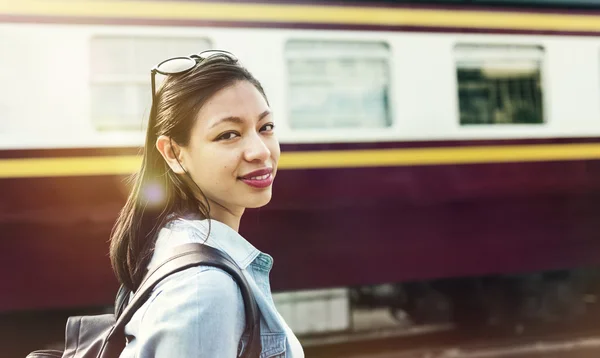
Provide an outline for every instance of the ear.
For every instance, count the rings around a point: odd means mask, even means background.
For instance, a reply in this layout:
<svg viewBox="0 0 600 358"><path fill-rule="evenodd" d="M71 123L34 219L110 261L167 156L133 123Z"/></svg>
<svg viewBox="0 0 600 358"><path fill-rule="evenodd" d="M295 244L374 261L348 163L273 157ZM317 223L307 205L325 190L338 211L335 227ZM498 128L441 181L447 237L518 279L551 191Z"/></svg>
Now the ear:
<svg viewBox="0 0 600 358"><path fill-rule="evenodd" d="M161 135L156 142L156 148L161 154L165 161L169 166L174 173L179 174L184 174L185 172L183 165L183 157L182 153L181 148L177 143L173 141L167 136Z"/></svg>

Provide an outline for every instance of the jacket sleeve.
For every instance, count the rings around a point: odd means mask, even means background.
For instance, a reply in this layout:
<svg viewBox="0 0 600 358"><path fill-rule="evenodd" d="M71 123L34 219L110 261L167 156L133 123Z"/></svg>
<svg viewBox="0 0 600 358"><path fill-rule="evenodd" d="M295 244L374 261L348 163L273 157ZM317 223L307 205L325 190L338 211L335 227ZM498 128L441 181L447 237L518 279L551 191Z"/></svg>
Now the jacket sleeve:
<svg viewBox="0 0 600 358"><path fill-rule="evenodd" d="M161 290L149 305L141 321L139 333L137 337L138 357L142 358L159 357L192 357L233 358L237 357L238 347L245 323L243 299L239 288L233 278L225 272L217 268L200 266L188 269L169 277L156 288Z"/></svg>

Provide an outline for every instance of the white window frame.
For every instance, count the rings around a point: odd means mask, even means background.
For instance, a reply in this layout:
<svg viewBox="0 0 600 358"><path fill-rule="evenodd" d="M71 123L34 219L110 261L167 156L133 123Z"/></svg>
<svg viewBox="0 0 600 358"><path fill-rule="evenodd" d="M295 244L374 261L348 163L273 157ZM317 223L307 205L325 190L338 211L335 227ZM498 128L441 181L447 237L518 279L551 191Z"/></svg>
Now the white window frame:
<svg viewBox="0 0 600 358"><path fill-rule="evenodd" d="M390 130L395 124L393 92L393 63L391 43L382 39L365 40L326 38L293 38L286 41L284 47L284 55L287 81L285 85L288 93L291 89L291 75L289 65L289 60L318 59L346 59L350 56L357 57L361 59L374 59L383 60L387 66L388 75L385 79L385 84L387 88L388 102L385 109L387 126L377 127L312 127L300 128L293 125L293 115L289 104L291 100L289 93L287 98L288 106L287 114L289 129L297 135L307 135L328 133L327 136L333 141L339 141L349 133L353 138L356 133L379 133ZM356 49L339 50L345 46L349 47L353 44L372 44L375 51L363 51ZM308 44L315 44L321 47L316 51L308 51L301 47ZM335 133L335 138L331 137Z"/></svg>
<svg viewBox="0 0 600 358"><path fill-rule="evenodd" d="M104 132L136 132L145 131L151 104L151 67L148 67L145 74L96 74L90 61L90 77L89 81L90 97L90 119L92 127L97 131ZM148 91L150 95L146 106L140 114L139 123L126 121L123 126L119 125L120 120L116 119L108 121L102 120L98 120L93 110L94 104L94 97L92 92L95 85L117 85L122 84L129 86L129 90L133 90L134 86L143 85L148 86ZM207 36L185 36L167 35L141 34L101 34L90 37L90 53L93 53L94 41L109 39L121 39L133 41L142 39L171 41L186 40L192 40L205 43L207 48L212 47L212 40ZM159 86L164 76L156 74L156 90ZM136 61L135 54L128 53L125 61ZM177 54L180 56L188 56L194 52ZM137 94L134 99L138 102L142 100ZM147 103L137 103L138 109ZM205 48L199 47L197 52L201 51ZM169 55L165 55L163 60L169 57Z"/></svg>
<svg viewBox="0 0 600 358"><path fill-rule="evenodd" d="M457 119L457 125L461 128L491 128L514 127L529 126L541 129L548 124L547 88L545 85L545 62L546 52L544 46L533 44L526 44L462 42L455 44L453 51L455 76L458 76L458 68L471 68L482 69L486 66L482 63L486 61L501 63L502 61L509 62L523 61L523 63L532 62L538 62L536 68L540 73L542 123L514 123L498 124L500 123L465 124L461 123L459 87L459 81L456 77L456 87L454 93L456 99ZM498 66L505 68L505 65Z"/></svg>

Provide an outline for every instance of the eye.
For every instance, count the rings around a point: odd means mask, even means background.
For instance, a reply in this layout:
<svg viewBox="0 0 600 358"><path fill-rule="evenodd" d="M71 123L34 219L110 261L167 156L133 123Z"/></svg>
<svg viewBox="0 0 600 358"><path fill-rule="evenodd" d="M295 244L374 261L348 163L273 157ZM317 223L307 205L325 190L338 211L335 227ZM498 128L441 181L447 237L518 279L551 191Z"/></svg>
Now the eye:
<svg viewBox="0 0 600 358"><path fill-rule="evenodd" d="M275 126L273 123L267 123L269 124L265 124L261 129L261 131L265 131L270 132L274 130Z"/></svg>
<svg viewBox="0 0 600 358"><path fill-rule="evenodd" d="M224 140L229 140L233 139L238 136L239 136L239 134L235 132L225 132L217 137L216 139L217 141Z"/></svg>

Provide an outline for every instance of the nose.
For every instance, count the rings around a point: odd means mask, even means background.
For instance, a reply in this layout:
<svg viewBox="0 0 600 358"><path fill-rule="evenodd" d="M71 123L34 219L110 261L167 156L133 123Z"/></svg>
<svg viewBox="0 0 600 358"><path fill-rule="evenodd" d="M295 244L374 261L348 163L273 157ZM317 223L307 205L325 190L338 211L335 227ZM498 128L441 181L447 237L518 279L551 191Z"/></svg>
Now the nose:
<svg viewBox="0 0 600 358"><path fill-rule="evenodd" d="M258 133L248 137L248 141L244 153L244 159L249 162L265 162L271 157L271 153L264 138Z"/></svg>

